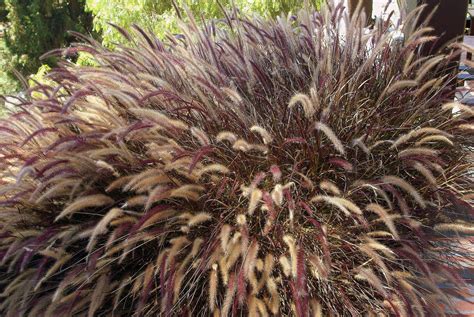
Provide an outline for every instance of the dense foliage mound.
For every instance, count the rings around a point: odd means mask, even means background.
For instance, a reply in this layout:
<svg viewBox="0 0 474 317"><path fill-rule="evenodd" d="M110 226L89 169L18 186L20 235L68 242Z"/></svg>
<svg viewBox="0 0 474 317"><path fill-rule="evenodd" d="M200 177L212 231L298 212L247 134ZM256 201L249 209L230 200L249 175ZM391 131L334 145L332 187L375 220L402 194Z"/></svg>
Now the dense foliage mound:
<svg viewBox="0 0 474 317"><path fill-rule="evenodd" d="M457 272L473 258L456 240L462 234L472 234L473 166L473 110L458 104L444 102L450 91L442 70L453 56L416 57L421 45L429 40L423 30L408 32L406 43L395 42L385 23L378 23L373 30L364 30L358 21L349 22L340 5L318 12L303 10L299 14L268 21L231 14L200 29L191 21L180 34L162 41L137 29L134 34L123 33L129 44L111 51L92 41L64 52L86 51L93 55L100 67L74 67L66 63L49 74L55 85L39 85L29 90L30 99L22 101L18 111L1 122L0 227L0 313L5 316L133 315L202 316L272 315L289 316L359 316L364 315L439 316L451 305L450 293L438 287L450 283L449 292L462 296L465 284Z"/></svg>

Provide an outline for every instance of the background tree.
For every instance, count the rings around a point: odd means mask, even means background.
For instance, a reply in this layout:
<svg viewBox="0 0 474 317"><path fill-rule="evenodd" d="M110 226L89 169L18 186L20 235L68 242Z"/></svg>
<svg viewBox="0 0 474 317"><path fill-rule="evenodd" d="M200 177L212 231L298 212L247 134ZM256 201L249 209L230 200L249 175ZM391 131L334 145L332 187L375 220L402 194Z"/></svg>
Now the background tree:
<svg viewBox="0 0 474 317"><path fill-rule="evenodd" d="M36 72L41 63L39 57L49 50L67 45L73 39L66 31L72 30L84 33L90 33L92 29L92 18L91 14L84 11L84 0L69 0L65 1L49 0L5 0L6 8L8 11L8 24L5 33L6 45L12 56L12 65L23 74L28 74ZM54 61L48 59L47 64L54 64Z"/></svg>
<svg viewBox="0 0 474 317"><path fill-rule="evenodd" d="M5 22L8 12L6 9L5 2L5 0L0 0L0 22Z"/></svg>
<svg viewBox="0 0 474 317"><path fill-rule="evenodd" d="M0 0L0 71L0 94L3 94L17 90L18 86L16 81L11 78L6 70L8 69L8 63L11 58L5 43L4 34L4 30L6 25L8 12L4 0Z"/></svg>
<svg viewBox="0 0 474 317"><path fill-rule="evenodd" d="M361 9L365 14L367 19L367 23L370 23L372 15L373 7L373 0L349 0L348 5L349 3L349 10L351 15L355 13L355 11L358 7L359 3L361 5Z"/></svg>
<svg viewBox="0 0 474 317"><path fill-rule="evenodd" d="M88 34L92 33L92 16L90 12L85 12L85 0L0 0L0 66L3 71L0 74L0 94L11 94L17 92L20 88L17 78L13 75L14 69L24 76L36 73L39 67L43 64L54 66L55 60L51 58L44 60L40 60L40 56L53 49L66 46L74 39L66 31L71 30Z"/></svg>

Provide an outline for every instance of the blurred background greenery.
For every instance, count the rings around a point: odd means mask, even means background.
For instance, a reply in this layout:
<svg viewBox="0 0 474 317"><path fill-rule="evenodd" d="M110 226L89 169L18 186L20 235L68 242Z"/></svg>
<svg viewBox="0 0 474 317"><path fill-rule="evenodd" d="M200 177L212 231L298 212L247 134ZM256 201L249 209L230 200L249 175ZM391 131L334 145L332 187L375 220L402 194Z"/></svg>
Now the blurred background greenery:
<svg viewBox="0 0 474 317"><path fill-rule="evenodd" d="M96 38L106 46L111 47L123 40L120 35L109 23L113 23L128 29L134 24L153 31L159 36L163 36L166 31L176 31L178 20L175 7L172 0L0 0L0 94L14 94L22 89L20 83L15 74L40 80L49 69L54 66L56 61L52 58L39 60L43 54L53 49L61 47L66 47L75 39L66 31L70 30L80 32ZM176 7L184 13L183 7L187 7L196 17L217 18L224 16L220 7L230 8L233 2L241 12L252 13L267 17L274 17L286 12L294 12L302 7L306 1L300 0L219 0L175 0ZM86 57L80 57L76 63L89 63ZM323 0L305 0L316 6Z"/></svg>
<svg viewBox="0 0 474 317"><path fill-rule="evenodd" d="M0 42L0 62L2 66L0 78L0 94L15 93L20 87L19 83L14 74L14 70L26 77L37 72L42 64L53 65L55 60L48 59L40 61L40 56L52 49L67 46L73 39L66 31L71 30L93 35L93 14L85 9L85 0L0 0L1 35Z"/></svg>

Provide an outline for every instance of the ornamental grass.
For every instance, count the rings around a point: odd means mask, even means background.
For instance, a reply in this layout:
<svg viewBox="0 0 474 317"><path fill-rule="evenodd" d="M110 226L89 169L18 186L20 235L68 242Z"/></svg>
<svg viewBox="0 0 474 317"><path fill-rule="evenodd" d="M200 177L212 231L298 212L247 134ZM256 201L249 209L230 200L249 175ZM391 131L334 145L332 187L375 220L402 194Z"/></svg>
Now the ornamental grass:
<svg viewBox="0 0 474 317"><path fill-rule="evenodd" d="M473 232L473 182L474 110L451 101L450 75L443 71L459 53L458 48L444 55L420 56L420 49L432 40L427 30L405 26L405 41L395 40L387 22L380 21L370 30L364 28L363 18L350 20L342 7L330 3L320 11L307 10L270 21L229 11L224 19L205 22L201 28L191 16L179 33L161 40L137 27L129 33L118 27L128 44L110 49L82 36L80 44L54 53L67 57L80 51L90 53L97 67L75 66L66 59L48 75L48 83L37 83L9 116L0 121L0 315L7 316L441 316L453 306L451 296L466 295L465 283L459 273L465 265L472 265L473 255L458 239ZM407 19L416 21L417 12Z"/></svg>

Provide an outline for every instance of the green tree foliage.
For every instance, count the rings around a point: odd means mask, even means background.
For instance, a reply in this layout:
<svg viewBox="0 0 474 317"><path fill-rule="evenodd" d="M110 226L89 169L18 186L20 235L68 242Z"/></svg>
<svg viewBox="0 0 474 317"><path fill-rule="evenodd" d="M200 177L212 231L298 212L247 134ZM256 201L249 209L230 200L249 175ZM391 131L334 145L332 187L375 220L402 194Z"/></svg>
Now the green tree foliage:
<svg viewBox="0 0 474 317"><path fill-rule="evenodd" d="M8 11L6 10L5 1L6 0L0 0L0 23L5 22L7 17Z"/></svg>
<svg viewBox="0 0 474 317"><path fill-rule="evenodd" d="M5 4L5 0L0 0L0 94L3 94L17 90L18 86L16 82L11 78L6 70L8 69L8 63L10 59L10 55L5 43L4 34L5 24L7 21L7 16L8 12ZM0 110L0 116L2 113L1 108ZM0 100L0 105L2 102Z"/></svg>
<svg viewBox="0 0 474 317"><path fill-rule="evenodd" d="M19 86L17 81L12 78L10 74L6 71L9 67L8 63L11 56L8 50L5 45L5 41L0 36L0 95L7 94L18 90ZM0 99L0 106L2 102ZM1 115L1 108L0 113Z"/></svg>
<svg viewBox="0 0 474 317"><path fill-rule="evenodd" d="M177 18L176 9L171 0L164 0L160 1L152 0L86 0L86 7L94 14L94 27L95 31L102 33L103 44L110 46L114 43L118 43L123 40L118 31L111 27L108 23L114 23L127 29L133 24L137 24L152 31L159 36L163 36L168 31L172 31L177 30L178 19ZM231 0L209 1L187 0L175 0L176 7L185 15L185 7L189 8L190 12L197 17L212 18L218 18L224 16L220 7L230 8L233 2L237 9L245 13L255 13L262 16L276 16L284 12L296 11L304 5L305 1L301 0L283 0L279 1L267 0ZM318 7L322 0L309 0L308 2Z"/></svg>
<svg viewBox="0 0 474 317"><path fill-rule="evenodd" d="M6 8L8 11L8 26L6 30L6 44L12 56L14 66L24 74L29 74L35 72L41 64L39 58L43 54L51 49L61 47L68 44L72 39L66 31L73 30L86 33L91 31L92 16L88 13L84 12L84 0L5 0ZM48 61L49 64L54 61Z"/></svg>
<svg viewBox="0 0 474 317"><path fill-rule="evenodd" d="M67 31L72 30L84 33L90 33L92 29L92 17L90 13L84 11L85 0L0 0L0 26L3 30L0 39L0 65L2 69L0 76L0 94L14 93L19 87L18 83L11 70L15 69L25 76L35 73L42 64L54 65L54 59L40 61L40 56L53 49L68 45L72 38Z"/></svg>

